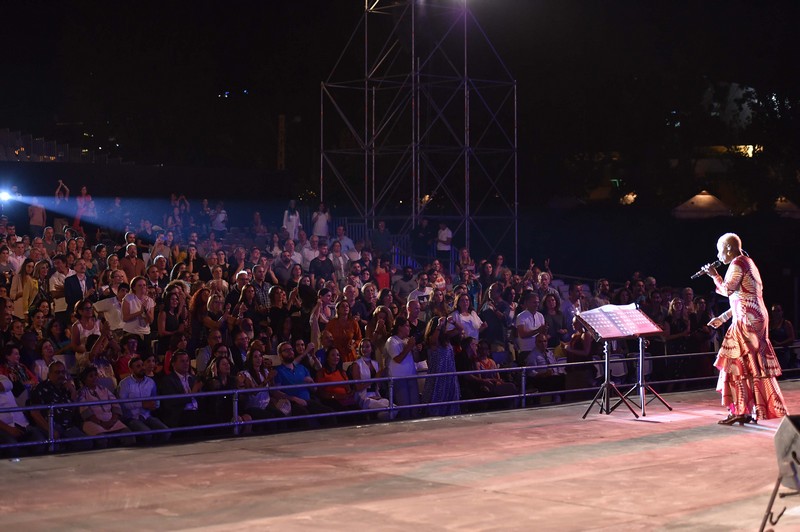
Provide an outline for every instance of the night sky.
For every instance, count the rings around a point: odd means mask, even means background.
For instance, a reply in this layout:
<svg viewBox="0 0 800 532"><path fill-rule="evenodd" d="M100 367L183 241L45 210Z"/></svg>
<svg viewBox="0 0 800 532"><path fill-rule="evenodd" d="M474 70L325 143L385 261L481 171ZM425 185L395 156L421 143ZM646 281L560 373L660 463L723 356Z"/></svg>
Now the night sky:
<svg viewBox="0 0 800 532"><path fill-rule="evenodd" d="M732 82L753 88L759 96L799 103L800 1L768 1L470 0L471 8L518 82L521 216L526 220L523 257L562 256L564 270L586 270L585 250L563 244L593 226L597 256L605 256L599 233L613 234L617 225L590 212L549 223L549 214L530 207L558 194L583 195L616 172L640 193L642 203L660 197L661 220L669 219L669 209L705 187L719 193L719 183L695 181L687 167L666 168L669 158L691 159L693 147L717 144L767 144L766 162L723 176L730 196L772 202L778 193L800 201L795 173L800 166L799 104L780 117L737 133L709 120L700 100L710 84ZM17 2L4 4L0 32L2 82L0 86L0 127L103 152L140 165L274 170L278 115L287 116L287 165L293 186L312 190L318 182L320 88L364 12L362 0L263 0L250 2ZM685 228L664 228L654 240L652 225L630 223L628 213L617 213L618 221L632 233L615 235L611 245L629 254L624 259L656 272L693 270L700 250L677 265L658 262L667 249L686 247ZM575 153L623 153L624 164L598 165L575 160ZM738 223L710 224L706 233L691 240L704 250L718 230L748 230ZM593 263L597 276L622 263L620 254ZM775 263L775 275L785 275L788 256ZM780 249L780 232L772 232L777 243L764 249ZM543 219L548 232L538 231Z"/></svg>
<svg viewBox="0 0 800 532"><path fill-rule="evenodd" d="M364 2L357 0L309 0L301 2L272 0L253 2L19 2L6 4L1 28L3 82L0 86L0 126L61 141L82 142L81 134L89 130L98 145L127 161L204 166L242 166L268 168L274 167L277 115L284 114L289 118L289 163L299 175L314 171L307 164L318 148L319 82L326 77L360 17ZM637 1L473 0L473 10L519 83L521 148L532 147L538 158L575 149L617 149L626 147L671 109L682 110L695 103L699 84L706 80L737 82L760 90L797 93L798 2L692 1L647 2Z"/></svg>

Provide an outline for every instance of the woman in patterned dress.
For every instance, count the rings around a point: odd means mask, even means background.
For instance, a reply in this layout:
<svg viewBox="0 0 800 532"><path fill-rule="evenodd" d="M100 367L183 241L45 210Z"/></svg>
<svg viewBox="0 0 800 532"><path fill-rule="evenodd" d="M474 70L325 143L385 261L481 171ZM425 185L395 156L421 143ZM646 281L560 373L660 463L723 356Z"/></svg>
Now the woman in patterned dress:
<svg viewBox="0 0 800 532"><path fill-rule="evenodd" d="M433 375L441 373L452 373L456 371L454 350L445 333L450 318L440 317L434 317L427 324L424 336L427 348L428 374ZM460 400L460 392L458 379L454 374L440 377L426 377L423 393L423 403L455 402ZM461 412L458 404L445 404L428 406L428 413L432 416L444 416L457 415Z"/></svg>
<svg viewBox="0 0 800 532"><path fill-rule="evenodd" d="M718 274L713 264L708 265L703 269L714 281L717 293L729 297L731 309L712 319L709 325L716 329L731 318L732 322L723 339L715 364L720 371L717 389L721 394L723 406L729 408L729 416L718 423L729 425L785 416L787 412L782 394L776 379L782 372L772 345L768 338L769 327L767 310L762 297L762 282L759 271L754 262L741 250L741 240L736 234L728 233L720 237L717 244L719 262L730 265L724 279Z"/></svg>

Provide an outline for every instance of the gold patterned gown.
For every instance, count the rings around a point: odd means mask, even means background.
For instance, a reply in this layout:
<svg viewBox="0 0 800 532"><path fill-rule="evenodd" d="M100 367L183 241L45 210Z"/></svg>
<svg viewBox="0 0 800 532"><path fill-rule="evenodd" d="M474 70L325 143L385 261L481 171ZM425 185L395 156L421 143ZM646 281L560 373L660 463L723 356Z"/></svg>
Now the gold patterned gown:
<svg viewBox="0 0 800 532"><path fill-rule="evenodd" d="M731 308L720 317L725 321L733 320L723 339L715 364L720 371L717 389L722 395L722 404L734 415L753 414L759 419L777 418L787 415L784 399L776 379L782 372L773 347L768 337L768 313L762 297L762 283L759 271L752 260L748 257L741 255L731 261L724 280L718 275L714 277L716 292L729 298Z"/></svg>

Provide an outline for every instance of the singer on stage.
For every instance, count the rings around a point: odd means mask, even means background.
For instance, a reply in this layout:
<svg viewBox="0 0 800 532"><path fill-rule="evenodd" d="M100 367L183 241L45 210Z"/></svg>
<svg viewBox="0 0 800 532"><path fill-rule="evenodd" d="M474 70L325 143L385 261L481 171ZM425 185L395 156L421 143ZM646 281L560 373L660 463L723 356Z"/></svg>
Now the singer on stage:
<svg viewBox="0 0 800 532"><path fill-rule="evenodd" d="M709 325L716 329L729 319L733 320L723 339L715 364L720 371L717 389L721 394L723 406L729 409L729 416L718 423L730 425L786 416L787 412L782 394L776 379L782 372L772 345L768 338L768 313L762 298L762 283L759 271L753 261L741 250L741 240L736 234L728 233L719 238L717 245L719 262L729 265L724 280L717 272L714 264L706 265L702 270L714 280L718 294L729 297L730 309L721 315L712 319Z"/></svg>

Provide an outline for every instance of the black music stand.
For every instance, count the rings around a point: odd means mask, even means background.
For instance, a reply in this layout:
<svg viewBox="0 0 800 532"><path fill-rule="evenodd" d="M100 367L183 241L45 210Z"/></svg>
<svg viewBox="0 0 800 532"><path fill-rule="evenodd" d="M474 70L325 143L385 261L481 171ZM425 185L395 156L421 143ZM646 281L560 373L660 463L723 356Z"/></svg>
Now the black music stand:
<svg viewBox="0 0 800 532"><path fill-rule="evenodd" d="M644 338L639 337L639 355L637 377L637 383L633 385L631 389L623 395L626 399L634 392L638 391L639 400L641 405L641 416L646 417L646 405L656 399L662 403L670 412L674 409L648 384L647 385L643 368L644 364ZM649 401L645 398L648 390L653 396ZM611 408L612 411L622 403L619 402Z"/></svg>
<svg viewBox="0 0 800 532"><path fill-rule="evenodd" d="M634 304L622 306L616 305L607 305L577 314L576 318L592 335L595 340L604 342L604 381L582 417L584 419L594 405L598 404L600 408L599 413L609 414L621 404L625 404L637 420L639 416L635 411L632 404L626 397L635 389L641 389L640 395L642 399L642 415L644 415L644 392L646 385L640 387L638 382L630 392L623 394L611 379L609 358L610 352L609 340L640 338L639 379L642 383L643 350L641 340L642 336L658 334L664 331L640 310ZM619 400L612 408L611 403L611 395L616 395ZM657 395L651 388L647 387L653 394Z"/></svg>

